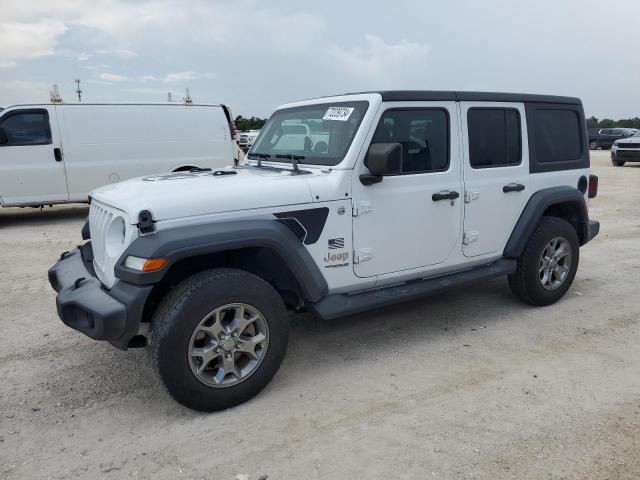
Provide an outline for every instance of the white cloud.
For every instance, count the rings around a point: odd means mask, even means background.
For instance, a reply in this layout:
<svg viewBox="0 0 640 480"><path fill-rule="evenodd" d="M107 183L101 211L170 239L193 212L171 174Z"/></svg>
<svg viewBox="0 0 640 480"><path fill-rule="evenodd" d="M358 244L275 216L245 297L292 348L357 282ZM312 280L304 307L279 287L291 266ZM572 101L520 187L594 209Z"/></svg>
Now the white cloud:
<svg viewBox="0 0 640 480"><path fill-rule="evenodd" d="M137 57L138 55L137 53L131 50L127 49L119 49L111 50L103 49L99 49L94 52L100 55L108 55L115 56L122 59L131 59Z"/></svg>
<svg viewBox="0 0 640 480"><path fill-rule="evenodd" d="M330 54L352 76L374 82L388 84L417 71L425 72L430 50L429 45L403 40L395 44L386 42L379 36L368 34L365 37L365 46L345 49L335 45L330 49Z"/></svg>
<svg viewBox="0 0 640 480"><path fill-rule="evenodd" d="M80 61L84 61L89 60L92 56L92 55L85 52L81 52L78 56L77 60Z"/></svg>
<svg viewBox="0 0 640 480"><path fill-rule="evenodd" d="M176 82L186 82L194 80L203 79L210 79L218 77L213 73L200 73L193 71L184 71L182 72L176 72L167 74L164 80L165 83Z"/></svg>
<svg viewBox="0 0 640 480"><path fill-rule="evenodd" d="M0 91L2 92L3 102L6 102L5 106L9 104L32 103L37 102L48 103L50 99L49 93L51 86L43 83L14 80L15 81L0 82Z"/></svg>
<svg viewBox="0 0 640 480"><path fill-rule="evenodd" d="M128 79L126 77L121 75L110 73L101 73L99 76L100 79L109 82L121 82Z"/></svg>
<svg viewBox="0 0 640 480"><path fill-rule="evenodd" d="M0 62L4 63L27 59L32 59L40 57L52 55L58 42L58 37L64 34L69 28L61 21L46 18L32 22L0 21Z"/></svg>

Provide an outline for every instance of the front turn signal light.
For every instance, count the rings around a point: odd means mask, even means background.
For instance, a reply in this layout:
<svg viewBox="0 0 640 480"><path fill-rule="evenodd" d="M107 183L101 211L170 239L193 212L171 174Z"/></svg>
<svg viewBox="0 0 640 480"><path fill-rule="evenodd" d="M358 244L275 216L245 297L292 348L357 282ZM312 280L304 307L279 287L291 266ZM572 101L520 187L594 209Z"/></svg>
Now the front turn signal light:
<svg viewBox="0 0 640 480"><path fill-rule="evenodd" d="M143 272L149 272L156 271L160 269L167 263L167 259L163 257L157 258L152 258L148 259L130 255L125 259L124 266L131 269Z"/></svg>

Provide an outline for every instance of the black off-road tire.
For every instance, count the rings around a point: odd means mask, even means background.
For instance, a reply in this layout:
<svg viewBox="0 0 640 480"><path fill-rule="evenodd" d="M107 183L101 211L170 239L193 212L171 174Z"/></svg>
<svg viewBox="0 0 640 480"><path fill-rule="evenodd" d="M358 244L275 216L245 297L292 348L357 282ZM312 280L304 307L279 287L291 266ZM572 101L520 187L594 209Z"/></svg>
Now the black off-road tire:
<svg viewBox="0 0 640 480"><path fill-rule="evenodd" d="M280 296L272 286L261 278L242 270L222 268L200 272L184 280L163 299L152 318L148 346L148 356L153 367L166 389L174 399L183 405L194 410L211 412L233 407L254 397L267 385L280 367L286 352L289 330L288 313ZM254 307L262 314L268 327L268 345L262 361L251 375L237 384L223 388L209 386L198 379L190 367L189 358L190 341L197 326L209 313L221 306L234 303L245 303Z"/></svg>
<svg viewBox="0 0 640 480"><path fill-rule="evenodd" d="M524 302L538 306L545 306L555 303L568 291L575 277L579 261L579 239L573 226L564 219L553 217L543 217L529 239L522 254L518 260L518 266L516 271L508 277L509 285L513 293ZM548 290L544 288L540 280L540 259L544 250L551 240L557 237L561 237L567 240L570 246L572 258L568 274L561 285L556 290Z"/></svg>

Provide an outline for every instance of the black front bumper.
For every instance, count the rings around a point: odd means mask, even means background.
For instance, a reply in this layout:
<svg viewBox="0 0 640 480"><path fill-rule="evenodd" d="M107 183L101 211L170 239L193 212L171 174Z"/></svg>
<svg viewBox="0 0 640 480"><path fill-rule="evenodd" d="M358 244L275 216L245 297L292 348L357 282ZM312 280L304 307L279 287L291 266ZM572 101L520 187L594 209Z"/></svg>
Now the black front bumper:
<svg viewBox="0 0 640 480"><path fill-rule="evenodd" d="M58 293L56 300L58 314L64 324L96 340L107 340L119 348L126 349L130 341L138 332L146 299L152 287L134 285L118 280L110 290L105 289L95 274L92 263L91 241L64 254L48 272L49 282Z"/></svg>

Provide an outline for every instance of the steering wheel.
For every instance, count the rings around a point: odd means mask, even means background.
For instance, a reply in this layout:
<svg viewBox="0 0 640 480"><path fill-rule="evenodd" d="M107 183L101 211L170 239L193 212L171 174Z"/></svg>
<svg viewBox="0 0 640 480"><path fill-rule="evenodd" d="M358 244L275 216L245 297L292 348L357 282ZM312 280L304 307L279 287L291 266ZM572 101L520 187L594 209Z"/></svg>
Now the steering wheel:
<svg viewBox="0 0 640 480"><path fill-rule="evenodd" d="M323 141L320 141L315 144L313 151L315 153L324 153L328 151L328 146L327 142Z"/></svg>

